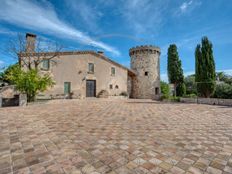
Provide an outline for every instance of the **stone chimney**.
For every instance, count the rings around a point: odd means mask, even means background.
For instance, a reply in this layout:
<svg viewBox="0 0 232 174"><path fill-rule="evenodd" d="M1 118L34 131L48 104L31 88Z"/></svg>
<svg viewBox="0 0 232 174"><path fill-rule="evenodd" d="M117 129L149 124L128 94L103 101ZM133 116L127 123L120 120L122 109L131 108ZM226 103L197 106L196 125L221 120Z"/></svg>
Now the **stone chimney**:
<svg viewBox="0 0 232 174"><path fill-rule="evenodd" d="M27 33L26 34L26 52L34 52L35 50L36 35L35 34Z"/></svg>

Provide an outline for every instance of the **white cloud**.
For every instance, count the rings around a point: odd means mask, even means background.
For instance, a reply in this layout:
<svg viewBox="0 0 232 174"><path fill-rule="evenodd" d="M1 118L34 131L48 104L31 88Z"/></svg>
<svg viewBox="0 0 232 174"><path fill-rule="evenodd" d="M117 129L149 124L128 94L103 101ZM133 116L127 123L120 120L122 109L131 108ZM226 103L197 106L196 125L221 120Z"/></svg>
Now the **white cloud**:
<svg viewBox="0 0 232 174"><path fill-rule="evenodd" d="M39 31L48 34L58 37L66 38L70 39L75 40L83 44L90 45L103 49L116 55L120 54L117 49L99 41L96 41L86 34L71 26L65 22L59 19L53 7L50 3L43 1L43 4L37 2L37 1L33 2L28 0L9 0L1 2L0 11L0 20L28 29L31 29L35 31Z"/></svg>
<svg viewBox="0 0 232 174"><path fill-rule="evenodd" d="M134 32L138 35L141 34L152 34L148 32L152 30L152 33L157 32L162 27L163 17L166 9L168 5L168 1L166 0L159 0L155 1L147 0L124 0L121 7L121 12L122 16L126 21L128 27Z"/></svg>
<svg viewBox="0 0 232 174"><path fill-rule="evenodd" d="M78 22L82 21L84 24L87 29L88 27L88 30L92 31L95 33L101 30L98 25L99 20L100 20L103 15L103 14L99 8L99 7L94 4L88 3L88 1L82 0L77 0L79 1L73 0L67 0L69 1L65 1L65 2L67 6L71 11L72 16L76 18Z"/></svg>
<svg viewBox="0 0 232 174"><path fill-rule="evenodd" d="M182 14L189 13L194 10L194 9L202 4L203 3L199 0L189 0L184 2L179 6L179 7L177 11L175 12L176 13L174 14L178 16Z"/></svg>
<svg viewBox="0 0 232 174"><path fill-rule="evenodd" d="M183 2L185 3L181 4L180 9L182 12L185 12L193 2L192 0L188 1L190 2Z"/></svg>
<svg viewBox="0 0 232 174"><path fill-rule="evenodd" d="M225 69L223 70L217 70L217 72L224 72L225 74L232 75L232 69Z"/></svg>

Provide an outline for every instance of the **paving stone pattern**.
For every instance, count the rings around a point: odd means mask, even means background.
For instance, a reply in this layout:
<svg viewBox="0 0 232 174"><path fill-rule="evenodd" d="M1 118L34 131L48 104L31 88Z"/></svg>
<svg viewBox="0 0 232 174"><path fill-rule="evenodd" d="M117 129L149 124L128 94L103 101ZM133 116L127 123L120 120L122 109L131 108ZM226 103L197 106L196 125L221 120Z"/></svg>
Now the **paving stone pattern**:
<svg viewBox="0 0 232 174"><path fill-rule="evenodd" d="M103 100L63 100L51 102L47 104L41 104L23 107L4 108L0 109L0 174L15 173L15 174L32 173L40 174L45 173L99 174L149 174L153 173L158 174L180 174L184 173L189 174L227 174L232 173L232 108L219 106L215 106L191 104L173 104L153 102L148 100Z"/></svg>

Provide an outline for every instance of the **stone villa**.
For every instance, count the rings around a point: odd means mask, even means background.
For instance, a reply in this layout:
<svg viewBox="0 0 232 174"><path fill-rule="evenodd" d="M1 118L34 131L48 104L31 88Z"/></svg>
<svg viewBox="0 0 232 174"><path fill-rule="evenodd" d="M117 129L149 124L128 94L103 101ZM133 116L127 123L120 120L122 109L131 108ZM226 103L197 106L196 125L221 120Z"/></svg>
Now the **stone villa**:
<svg viewBox="0 0 232 174"><path fill-rule="evenodd" d="M87 51L67 51L59 52L58 55L52 61L44 59L39 66L41 73L50 73L55 82L55 86L40 94L40 96L49 96L53 98L58 98L72 93L72 98L98 97L117 96L117 95L128 94L130 98L149 99L158 99L160 95L160 48L148 45L150 46L140 46L129 49L129 54L131 58L131 67L130 69L106 57L103 52ZM26 37L27 43L27 52L36 56L36 54L43 54L46 58L52 52L40 53L33 52L35 48L36 35L27 33Z"/></svg>

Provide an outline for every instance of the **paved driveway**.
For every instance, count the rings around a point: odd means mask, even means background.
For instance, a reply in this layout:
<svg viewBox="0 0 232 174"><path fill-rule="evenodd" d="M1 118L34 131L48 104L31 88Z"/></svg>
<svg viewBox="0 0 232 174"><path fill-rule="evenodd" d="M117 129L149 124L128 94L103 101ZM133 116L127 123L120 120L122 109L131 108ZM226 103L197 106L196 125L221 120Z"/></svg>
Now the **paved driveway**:
<svg viewBox="0 0 232 174"><path fill-rule="evenodd" d="M23 108L6 108L0 109L0 173L75 173L92 174L105 173L116 174L171 173L179 174L184 173L209 173L222 174L232 173L232 108L218 106L214 106L190 104L169 104L152 102L148 100L130 100L126 101L94 100L63 100L44 104L30 106Z"/></svg>

